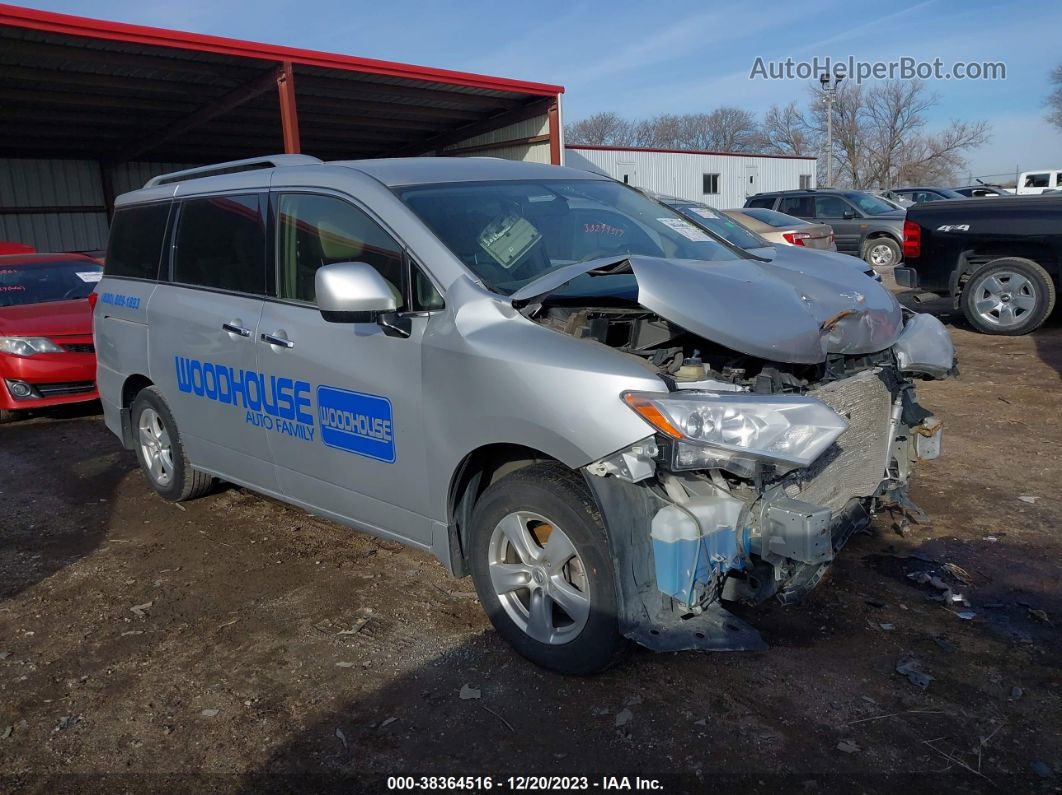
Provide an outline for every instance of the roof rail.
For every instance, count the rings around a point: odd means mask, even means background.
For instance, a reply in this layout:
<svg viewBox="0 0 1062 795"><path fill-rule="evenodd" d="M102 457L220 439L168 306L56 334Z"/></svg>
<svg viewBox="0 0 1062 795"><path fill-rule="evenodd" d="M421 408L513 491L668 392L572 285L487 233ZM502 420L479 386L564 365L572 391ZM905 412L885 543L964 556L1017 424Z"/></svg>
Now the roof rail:
<svg viewBox="0 0 1062 795"><path fill-rule="evenodd" d="M320 164L324 162L314 156L295 154L280 154L225 162L158 175L145 182L144 189L178 181L187 178L195 178L225 174L262 168Z"/></svg>

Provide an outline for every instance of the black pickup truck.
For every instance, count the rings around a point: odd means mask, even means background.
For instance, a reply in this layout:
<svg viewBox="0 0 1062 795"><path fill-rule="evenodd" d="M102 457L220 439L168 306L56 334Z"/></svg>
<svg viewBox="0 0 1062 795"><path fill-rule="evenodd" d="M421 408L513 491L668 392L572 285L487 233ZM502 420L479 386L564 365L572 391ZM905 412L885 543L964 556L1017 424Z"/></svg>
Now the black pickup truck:
<svg viewBox="0 0 1062 795"><path fill-rule="evenodd" d="M1039 328L1053 310L1062 275L1062 196L1037 196L938 201L909 207L904 225L903 266L894 269L898 285L951 297L970 323L981 332L1000 335L1022 335Z"/></svg>

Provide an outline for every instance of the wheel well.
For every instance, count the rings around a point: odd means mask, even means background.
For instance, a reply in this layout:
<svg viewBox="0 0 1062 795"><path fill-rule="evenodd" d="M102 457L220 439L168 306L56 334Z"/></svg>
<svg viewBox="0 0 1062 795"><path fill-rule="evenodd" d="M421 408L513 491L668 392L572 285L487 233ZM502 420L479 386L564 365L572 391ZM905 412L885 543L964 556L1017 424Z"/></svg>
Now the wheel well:
<svg viewBox="0 0 1062 795"><path fill-rule="evenodd" d="M1017 242L1001 242L996 244L980 245L973 249L965 250L962 255L961 261L963 269L970 272L993 260L1005 257L1019 257L1034 261L1050 273L1057 277L1059 273L1060 264L1051 250L1046 246L1033 243Z"/></svg>
<svg viewBox="0 0 1062 795"><path fill-rule="evenodd" d="M135 374L128 377L123 384L121 399L121 422L123 442L128 449L132 449L134 442L130 414L130 408L137 395L145 388L154 385L151 380L140 374Z"/></svg>
<svg viewBox="0 0 1062 795"><path fill-rule="evenodd" d="M888 238L899 245L900 245L900 241L892 233L882 230L878 230L868 234L866 238L867 241L881 238Z"/></svg>
<svg viewBox="0 0 1062 795"><path fill-rule="evenodd" d="M450 539L452 565L456 576L464 576L468 573L465 552L467 548L466 536L473 509L481 494L496 481L513 472L536 463L557 460L551 456L526 446L499 443L480 447L468 454L457 468L451 482L448 499L449 523L452 529Z"/></svg>

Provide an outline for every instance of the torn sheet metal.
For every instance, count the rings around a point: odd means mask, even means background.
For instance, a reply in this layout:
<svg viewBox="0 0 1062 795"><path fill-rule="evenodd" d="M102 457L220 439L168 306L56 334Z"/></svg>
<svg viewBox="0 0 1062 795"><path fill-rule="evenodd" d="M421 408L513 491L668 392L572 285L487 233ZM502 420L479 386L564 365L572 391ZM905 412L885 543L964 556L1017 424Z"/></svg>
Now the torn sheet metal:
<svg viewBox="0 0 1062 795"><path fill-rule="evenodd" d="M787 266L749 260L697 261L631 256L623 260L608 259L594 260L558 269L522 288L510 297L517 306L540 300L580 276L612 275L630 270L637 280L637 303L680 327L733 350L772 361L799 363L820 363L828 353L859 354L880 351L894 344L903 323L899 304L889 291L852 267L828 261L817 263L814 273Z"/></svg>

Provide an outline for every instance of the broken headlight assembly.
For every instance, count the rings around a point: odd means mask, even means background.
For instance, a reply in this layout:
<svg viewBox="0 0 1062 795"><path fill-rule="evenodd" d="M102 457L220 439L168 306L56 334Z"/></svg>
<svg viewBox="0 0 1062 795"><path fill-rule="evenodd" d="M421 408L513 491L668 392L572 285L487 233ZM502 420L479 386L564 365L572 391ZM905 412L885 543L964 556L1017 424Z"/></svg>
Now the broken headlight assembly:
<svg viewBox="0 0 1062 795"><path fill-rule="evenodd" d="M703 392L682 391L666 394L627 392L622 395L624 402L659 433L670 441L670 467L674 470L721 468L743 477L751 477L759 463L768 463L783 471L810 465L846 430L848 423L823 402L814 398L797 395L720 394Z"/></svg>

